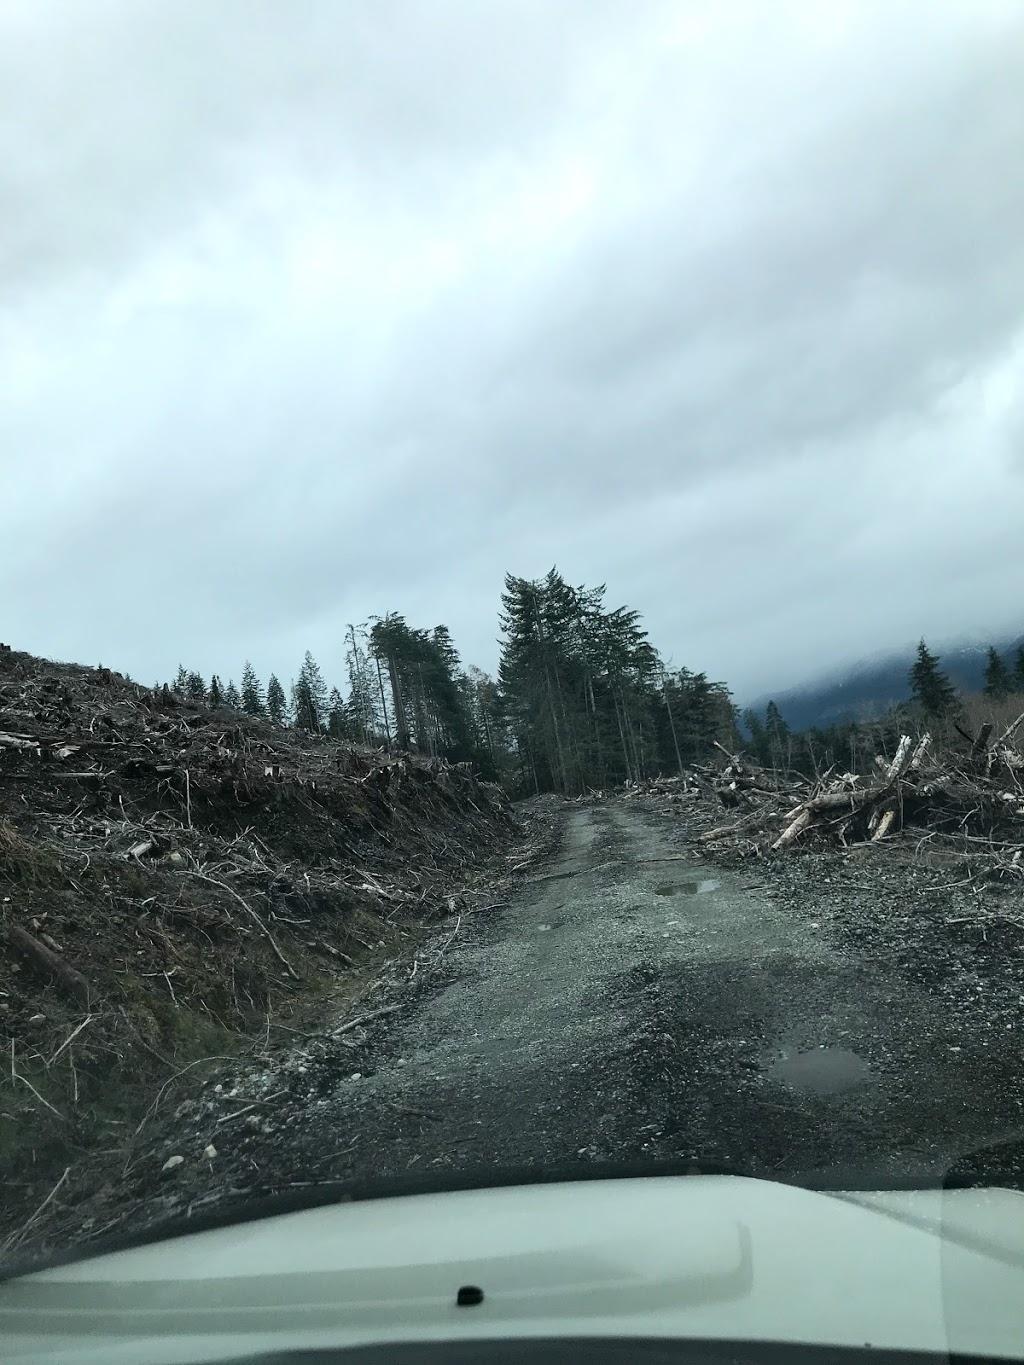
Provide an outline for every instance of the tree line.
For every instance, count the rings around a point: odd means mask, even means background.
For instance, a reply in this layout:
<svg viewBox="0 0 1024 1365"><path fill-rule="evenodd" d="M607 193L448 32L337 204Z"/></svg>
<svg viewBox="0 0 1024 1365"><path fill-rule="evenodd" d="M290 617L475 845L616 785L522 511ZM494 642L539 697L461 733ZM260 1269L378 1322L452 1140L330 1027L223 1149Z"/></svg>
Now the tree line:
<svg viewBox="0 0 1024 1365"><path fill-rule="evenodd" d="M638 611L605 605L606 586L572 586L554 569L538 581L507 575L502 596L500 658L497 678L462 662L446 625L416 629L397 612L346 628L344 648L346 687L329 686L310 651L287 692L273 673L264 686L247 661L239 685L180 667L172 685L182 695L211 706L226 706L303 731L367 745L472 763L481 773L518 794L551 791L572 795L678 770L712 755L716 742L730 749L738 741L737 712L727 686L686 668L670 668L649 641Z"/></svg>
<svg viewBox="0 0 1024 1365"><path fill-rule="evenodd" d="M763 715L748 708L741 719L748 738L743 741L746 748L762 765L816 774L833 765L851 772L868 771L876 754L893 753L901 735L909 730L928 730L941 739L967 737L966 726L974 698L961 694L941 667L941 659L921 639L908 675L910 700L891 704L881 715L797 732L791 731L775 702L769 700ZM1019 646L1011 658L988 646L981 697L989 708L1014 699L1024 705L1024 645Z"/></svg>

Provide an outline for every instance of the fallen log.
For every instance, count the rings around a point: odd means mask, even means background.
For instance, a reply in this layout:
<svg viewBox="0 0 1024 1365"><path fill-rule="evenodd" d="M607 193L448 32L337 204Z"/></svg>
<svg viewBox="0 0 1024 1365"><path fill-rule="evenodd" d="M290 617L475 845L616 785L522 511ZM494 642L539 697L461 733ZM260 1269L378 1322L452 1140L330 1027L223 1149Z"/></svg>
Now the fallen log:
<svg viewBox="0 0 1024 1365"><path fill-rule="evenodd" d="M6 733L0 733L0 747L21 750L40 750L41 744L39 740L31 737Z"/></svg>
<svg viewBox="0 0 1024 1365"><path fill-rule="evenodd" d="M812 823L813 817L812 811L806 805L772 845L772 851L780 851L795 840Z"/></svg>
<svg viewBox="0 0 1024 1365"><path fill-rule="evenodd" d="M826 793L810 798L799 808L814 813L847 809L853 810L870 803L886 793L889 785L884 788L850 790L841 792Z"/></svg>
<svg viewBox="0 0 1024 1365"><path fill-rule="evenodd" d="M64 959L47 947L21 926L11 923L7 927L7 938L37 970L57 981L75 998L84 1004L89 1005L91 990L88 982L78 971L68 965Z"/></svg>

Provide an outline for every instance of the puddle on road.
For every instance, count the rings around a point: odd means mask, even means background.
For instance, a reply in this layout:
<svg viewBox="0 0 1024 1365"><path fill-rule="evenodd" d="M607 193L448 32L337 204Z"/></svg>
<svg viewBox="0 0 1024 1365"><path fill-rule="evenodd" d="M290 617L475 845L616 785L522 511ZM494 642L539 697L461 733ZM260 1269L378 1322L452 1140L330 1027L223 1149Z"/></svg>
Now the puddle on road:
<svg viewBox="0 0 1024 1365"><path fill-rule="evenodd" d="M869 1082L873 1079L870 1068L864 1059L849 1049L838 1047L821 1047L779 1058L765 1070L768 1078L791 1088L822 1094L838 1093Z"/></svg>
<svg viewBox="0 0 1024 1365"><path fill-rule="evenodd" d="M706 894L715 891L721 885L717 879L703 879L705 880L660 885L653 890L655 894L661 896L692 895Z"/></svg>

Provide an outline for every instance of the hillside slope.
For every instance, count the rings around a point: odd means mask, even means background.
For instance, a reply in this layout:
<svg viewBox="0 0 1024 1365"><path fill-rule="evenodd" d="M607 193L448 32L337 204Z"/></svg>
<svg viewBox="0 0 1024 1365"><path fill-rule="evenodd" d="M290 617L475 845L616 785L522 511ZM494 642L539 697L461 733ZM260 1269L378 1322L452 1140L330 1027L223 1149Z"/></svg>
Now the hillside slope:
<svg viewBox="0 0 1024 1365"><path fill-rule="evenodd" d="M246 1049L267 1050L307 1020L314 1025L355 997L387 956L402 951L475 875L474 867L508 842L516 825L504 794L463 768L343 747L223 708L213 709L135 684L107 670L54 664L6 649L0 652L0 1043L7 1059L1 1084L0 1171L15 1202L45 1175L98 1144L115 1147L127 1140L161 1086L181 1070Z"/></svg>

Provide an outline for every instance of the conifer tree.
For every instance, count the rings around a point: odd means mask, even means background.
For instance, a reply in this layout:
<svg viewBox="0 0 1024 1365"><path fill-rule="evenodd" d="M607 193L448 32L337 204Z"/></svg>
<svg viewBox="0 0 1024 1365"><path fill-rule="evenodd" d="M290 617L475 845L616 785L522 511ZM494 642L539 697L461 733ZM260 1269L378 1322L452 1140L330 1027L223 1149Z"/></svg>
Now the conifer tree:
<svg viewBox="0 0 1024 1365"><path fill-rule="evenodd" d="M242 708L248 715L260 715L265 713L266 704L260 683L251 662L246 660L242 677L241 702Z"/></svg>
<svg viewBox="0 0 1024 1365"><path fill-rule="evenodd" d="M282 723L286 720L286 699L283 687L273 672L268 681L266 700L267 713L275 722Z"/></svg>
<svg viewBox="0 0 1024 1365"><path fill-rule="evenodd" d="M307 649L297 682L293 686L292 698L294 721L297 728L312 733L321 733L326 727L328 697L326 685L311 652Z"/></svg>
<svg viewBox="0 0 1024 1365"><path fill-rule="evenodd" d="M358 637L354 625L348 624L346 636L346 663L349 684L347 710L352 735L366 743L371 743L377 726L378 685L374 670L364 647L365 637L361 629Z"/></svg>
<svg viewBox="0 0 1024 1365"><path fill-rule="evenodd" d="M1012 688L1012 679L1010 671L996 649L990 645L987 652L987 660L984 673L984 694L994 699L1002 699L1006 697Z"/></svg>
<svg viewBox="0 0 1024 1365"><path fill-rule="evenodd" d="M957 708L957 696L954 687L939 668L939 657L930 653L923 638L919 643L916 660L910 671L909 679L913 697L928 719L941 720L951 715Z"/></svg>
<svg viewBox="0 0 1024 1365"><path fill-rule="evenodd" d="M764 727L768 743L770 761L773 767L781 768L786 765L789 748L789 728L782 716L777 705L772 699L767 703Z"/></svg>
<svg viewBox="0 0 1024 1365"><path fill-rule="evenodd" d="M348 716L343 699L337 687L331 687L328 699L328 708L327 731L333 738L343 739L348 737Z"/></svg>

